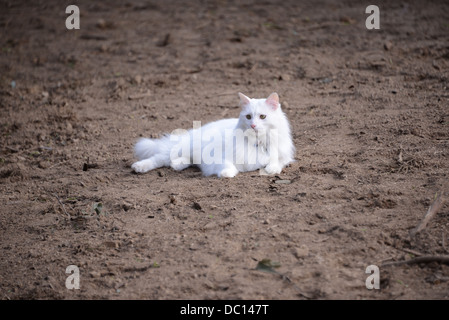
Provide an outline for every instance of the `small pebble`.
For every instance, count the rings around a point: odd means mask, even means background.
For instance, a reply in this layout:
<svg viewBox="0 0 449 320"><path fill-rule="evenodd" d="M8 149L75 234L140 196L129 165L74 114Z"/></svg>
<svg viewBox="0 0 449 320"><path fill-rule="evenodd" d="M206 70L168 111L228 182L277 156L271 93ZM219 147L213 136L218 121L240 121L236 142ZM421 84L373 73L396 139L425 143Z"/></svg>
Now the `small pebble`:
<svg viewBox="0 0 449 320"><path fill-rule="evenodd" d="M275 183L280 184L290 184L291 182L291 180L276 180Z"/></svg>
<svg viewBox="0 0 449 320"><path fill-rule="evenodd" d="M388 41L384 43L384 49L387 51L391 50L393 46L392 42Z"/></svg>
<svg viewBox="0 0 449 320"><path fill-rule="evenodd" d="M307 257L309 254L309 248L305 245L301 245L301 247L297 248L295 248L293 254L294 252L295 257L299 259L302 258Z"/></svg>
<svg viewBox="0 0 449 320"><path fill-rule="evenodd" d="M136 75L133 80L134 80L135 83L139 85L140 83L141 85L142 80L142 76L138 75Z"/></svg>
<svg viewBox="0 0 449 320"><path fill-rule="evenodd" d="M121 206L124 211L129 211L129 210L134 208L134 205L128 202L123 202Z"/></svg>

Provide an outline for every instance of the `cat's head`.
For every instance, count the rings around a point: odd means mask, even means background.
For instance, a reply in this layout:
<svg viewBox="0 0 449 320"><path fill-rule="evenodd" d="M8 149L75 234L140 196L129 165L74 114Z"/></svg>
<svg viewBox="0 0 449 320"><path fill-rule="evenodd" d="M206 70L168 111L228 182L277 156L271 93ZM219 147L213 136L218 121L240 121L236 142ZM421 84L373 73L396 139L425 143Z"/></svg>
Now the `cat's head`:
<svg viewBox="0 0 449 320"><path fill-rule="evenodd" d="M277 93L272 93L267 99L253 99L248 97L241 93L239 93L241 107L242 107L239 119L240 127L245 130L250 128L256 132L265 131L272 129L276 129L279 123L279 118L282 113L280 109L279 97Z"/></svg>

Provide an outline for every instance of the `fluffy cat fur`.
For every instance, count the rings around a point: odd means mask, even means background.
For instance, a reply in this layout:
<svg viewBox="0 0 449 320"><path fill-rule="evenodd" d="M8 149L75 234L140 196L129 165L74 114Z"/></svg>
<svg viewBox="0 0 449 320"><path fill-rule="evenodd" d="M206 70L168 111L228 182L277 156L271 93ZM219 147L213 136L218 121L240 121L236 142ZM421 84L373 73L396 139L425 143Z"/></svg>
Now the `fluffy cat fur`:
<svg viewBox="0 0 449 320"><path fill-rule="evenodd" d="M252 99L239 92L241 110L239 118L219 120L191 130L177 133L168 134L159 139L153 139L141 138L134 147L135 155L139 160L132 165L132 169L138 173L144 173L160 167L171 167L175 170L182 170L192 165L198 166L205 176L216 175L220 177L233 177L239 173L261 169L267 174L279 174L285 166L294 161L295 148L292 141L290 125L285 114L281 109L277 93L272 93L267 99Z"/></svg>

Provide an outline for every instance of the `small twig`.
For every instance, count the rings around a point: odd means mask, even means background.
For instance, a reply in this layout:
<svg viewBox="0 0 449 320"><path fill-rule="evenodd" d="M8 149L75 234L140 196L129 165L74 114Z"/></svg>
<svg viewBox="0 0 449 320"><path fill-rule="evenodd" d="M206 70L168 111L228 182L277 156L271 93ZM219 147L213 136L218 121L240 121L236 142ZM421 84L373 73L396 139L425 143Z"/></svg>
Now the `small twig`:
<svg viewBox="0 0 449 320"><path fill-rule="evenodd" d="M83 164L83 171L87 171L90 168L98 168L98 164L94 163L92 165L89 161L89 156L87 159L87 162Z"/></svg>
<svg viewBox="0 0 449 320"><path fill-rule="evenodd" d="M259 262L258 267L257 266L254 270L271 273L277 275L283 280L289 282L298 292L298 294L308 299L312 299L313 298L309 295L303 292L290 278L284 274L279 272L275 270L270 266L264 266L266 265L262 264L262 267L259 267L261 264L261 262Z"/></svg>
<svg viewBox="0 0 449 320"><path fill-rule="evenodd" d="M436 214L440 208L441 208L444 201L443 196L444 192L440 191L438 195L432 204L429 208L426 214L420 224L414 229L410 232L410 236L413 238L416 234L424 229L428 223Z"/></svg>
<svg viewBox="0 0 449 320"><path fill-rule="evenodd" d="M316 240L312 240L312 242L317 243L319 243L327 241L330 237L326 237L321 239Z"/></svg>
<svg viewBox="0 0 449 320"><path fill-rule="evenodd" d="M95 164L85 163L83 165L83 171L87 171L90 168L98 168L98 164L94 163Z"/></svg>
<svg viewBox="0 0 449 320"><path fill-rule="evenodd" d="M63 164L67 162L67 160L60 162L52 165L47 168L48 169L50 169Z"/></svg>
<svg viewBox="0 0 449 320"><path fill-rule="evenodd" d="M312 296L309 295L303 292L289 277L285 275L278 272L276 272L282 279L288 282L297 290L298 294L302 296L307 299L312 299Z"/></svg>
<svg viewBox="0 0 449 320"><path fill-rule="evenodd" d="M228 92L218 93L214 96L224 96L231 95L235 95L235 94L234 90L233 92Z"/></svg>
<svg viewBox="0 0 449 320"><path fill-rule="evenodd" d="M62 207L62 208L64 212L69 218L70 220L71 216L70 215L66 210L64 205L58 196L59 195L57 195L53 193L49 193L54 196Z"/></svg>
<svg viewBox="0 0 449 320"><path fill-rule="evenodd" d="M424 254L414 250L410 249L403 248L399 248L394 246L391 246L396 249L407 253L412 254L419 257L420 256L424 256Z"/></svg>
<svg viewBox="0 0 449 320"><path fill-rule="evenodd" d="M131 95L127 98L130 100L137 100L142 99L148 97L150 97L152 94L148 91L149 92L137 94Z"/></svg>
<svg viewBox="0 0 449 320"><path fill-rule="evenodd" d="M393 257L389 257L389 258L384 259L380 261L381 263L382 266L386 261L389 261L395 259Z"/></svg>
<svg viewBox="0 0 449 320"><path fill-rule="evenodd" d="M403 151L401 147L398 157L398 163L401 164L403 163L403 154L402 150Z"/></svg>
<svg viewBox="0 0 449 320"><path fill-rule="evenodd" d="M409 254L411 254L417 257L421 257L425 255L424 253L419 252L415 250L404 248L400 248L393 245L389 245L393 248L399 251L405 252ZM390 259L385 259L380 262L382 262L381 265L384 265L384 261L385 262L389 260L393 260L393 258L388 258Z"/></svg>
<svg viewBox="0 0 449 320"><path fill-rule="evenodd" d="M42 146L29 148L27 149L22 149L20 150L9 146L5 146L5 148L9 150L14 152L15 153L22 154L22 153L34 151L39 150L45 150L49 151L54 150L50 147Z"/></svg>
<svg viewBox="0 0 449 320"><path fill-rule="evenodd" d="M409 264L426 263L437 262L445 264L449 264L449 256L421 256L409 260L401 261L387 263L380 265L383 267L396 265Z"/></svg>
<svg viewBox="0 0 449 320"><path fill-rule="evenodd" d="M102 35L88 34L84 34L80 36L81 39L88 40L107 40L108 38Z"/></svg>
<svg viewBox="0 0 449 320"><path fill-rule="evenodd" d="M17 149L9 146L5 146L5 148L9 150L17 153L21 151Z"/></svg>
<svg viewBox="0 0 449 320"><path fill-rule="evenodd" d="M449 253L449 251L446 246L446 237L444 232L443 230L442 237L442 247L446 253Z"/></svg>

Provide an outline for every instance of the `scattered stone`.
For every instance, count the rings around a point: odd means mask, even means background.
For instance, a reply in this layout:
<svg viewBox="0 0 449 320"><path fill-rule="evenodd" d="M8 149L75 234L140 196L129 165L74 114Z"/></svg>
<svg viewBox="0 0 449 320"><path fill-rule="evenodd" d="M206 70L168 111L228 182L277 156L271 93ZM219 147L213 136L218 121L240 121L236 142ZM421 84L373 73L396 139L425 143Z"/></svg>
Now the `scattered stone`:
<svg viewBox="0 0 449 320"><path fill-rule="evenodd" d="M107 25L106 21L103 19L99 19L97 22L96 26L101 29L106 29Z"/></svg>
<svg viewBox="0 0 449 320"><path fill-rule="evenodd" d="M83 171L86 171L91 168L97 168L99 167L97 163L89 163L89 158L86 164L85 162L83 165Z"/></svg>
<svg viewBox="0 0 449 320"><path fill-rule="evenodd" d="M393 46L392 42L388 41L387 40L384 44L384 49L387 51L391 50Z"/></svg>
<svg viewBox="0 0 449 320"><path fill-rule="evenodd" d="M109 47L105 44L103 44L99 47L99 51L105 53L103 52L107 52L109 51Z"/></svg>
<svg viewBox="0 0 449 320"><path fill-rule="evenodd" d="M14 182L28 179L29 175L29 173L27 169L23 164L19 163L14 163L16 164L11 164L5 165L0 168L0 179L3 178L9 178L11 182Z"/></svg>
<svg viewBox="0 0 449 320"><path fill-rule="evenodd" d="M276 180L275 183L280 184L290 184L291 182L291 180Z"/></svg>
<svg viewBox="0 0 449 320"><path fill-rule="evenodd" d="M130 100L137 100L142 99L148 97L152 96L151 95L150 91L148 91L145 93L131 95L127 98Z"/></svg>
<svg viewBox="0 0 449 320"><path fill-rule="evenodd" d="M320 82L326 84L326 83L330 83L334 80L331 78L324 78L320 80Z"/></svg>
<svg viewBox="0 0 449 320"><path fill-rule="evenodd" d="M170 44L171 42L171 37L170 33L167 33L163 38L159 40L156 44L158 47L164 47Z"/></svg>
<svg viewBox="0 0 449 320"><path fill-rule="evenodd" d="M202 209L201 205L197 202L193 202L193 203L192 207L196 210L202 210Z"/></svg>
<svg viewBox="0 0 449 320"><path fill-rule="evenodd" d="M134 82L138 85L141 84L142 80L142 76L141 75L137 75L133 78Z"/></svg>
<svg viewBox="0 0 449 320"><path fill-rule="evenodd" d="M432 61L432 65L436 70L440 70L441 69L436 60L434 60Z"/></svg>
<svg viewBox="0 0 449 320"><path fill-rule="evenodd" d="M279 76L279 80L288 81L292 80L291 79L290 75L286 74L283 74Z"/></svg>
<svg viewBox="0 0 449 320"><path fill-rule="evenodd" d="M201 228L205 231L214 229L218 227L218 224L214 221L212 221L208 223Z"/></svg>
<svg viewBox="0 0 449 320"><path fill-rule="evenodd" d="M324 220L327 218L325 216L319 213L316 213L315 216L320 219Z"/></svg>
<svg viewBox="0 0 449 320"><path fill-rule="evenodd" d="M28 87L27 90L28 93L33 95L37 95L41 90L39 86L37 85L32 85Z"/></svg>
<svg viewBox="0 0 449 320"><path fill-rule="evenodd" d="M356 20L346 16L344 16L340 18L340 20L343 24L350 25L355 24L356 22Z"/></svg>
<svg viewBox="0 0 449 320"><path fill-rule="evenodd" d="M128 202L124 201L125 202L122 202L121 206L124 211L128 211L135 208L136 207L132 204Z"/></svg>
<svg viewBox="0 0 449 320"><path fill-rule="evenodd" d="M50 163L47 161L41 161L38 163L38 167L42 169L46 169L50 167Z"/></svg>
<svg viewBox="0 0 449 320"><path fill-rule="evenodd" d="M87 40L99 40L97 41L107 40L108 38L106 36L93 34L82 34L80 37L80 39Z"/></svg>
<svg viewBox="0 0 449 320"><path fill-rule="evenodd" d="M70 122L67 122L66 125L66 132L69 136L70 135L73 133L73 127Z"/></svg>
<svg viewBox="0 0 449 320"><path fill-rule="evenodd" d="M118 241L105 241L104 244L106 247L111 248L118 248L119 246L119 245Z"/></svg>
<svg viewBox="0 0 449 320"><path fill-rule="evenodd" d="M293 253L296 258L300 259L308 256L309 254L309 248L305 245L304 244L300 246L302 247L296 248L295 248Z"/></svg>

